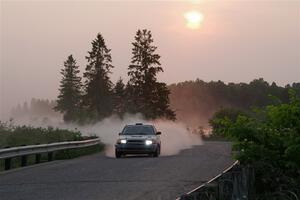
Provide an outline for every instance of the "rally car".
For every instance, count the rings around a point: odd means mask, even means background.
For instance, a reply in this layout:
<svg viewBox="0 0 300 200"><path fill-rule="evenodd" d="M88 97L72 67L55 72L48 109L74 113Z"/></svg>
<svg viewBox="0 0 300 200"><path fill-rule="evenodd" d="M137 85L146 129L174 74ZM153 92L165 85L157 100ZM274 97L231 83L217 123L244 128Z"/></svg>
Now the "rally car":
<svg viewBox="0 0 300 200"><path fill-rule="evenodd" d="M123 129L121 133L119 133L119 137L115 145L115 154L116 158L119 158L128 154L145 154L150 155L154 157L158 157L160 154L161 146L161 142L160 138L161 132L158 132L154 126L155 125L147 125L140 123L136 123L138 124L130 125L126 125Z"/></svg>

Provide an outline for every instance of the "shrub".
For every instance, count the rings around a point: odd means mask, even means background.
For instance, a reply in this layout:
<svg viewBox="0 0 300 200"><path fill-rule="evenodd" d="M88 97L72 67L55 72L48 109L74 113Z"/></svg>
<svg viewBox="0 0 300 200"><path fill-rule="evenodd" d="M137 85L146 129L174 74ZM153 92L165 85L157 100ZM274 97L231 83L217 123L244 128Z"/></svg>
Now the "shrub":
<svg viewBox="0 0 300 200"><path fill-rule="evenodd" d="M53 127L43 128L39 127L37 128L30 126L16 126L6 123L0 122L0 148L11 147L26 145L44 144L56 142L71 141L76 141L84 139L79 131L72 131L64 129L52 128Z"/></svg>
<svg viewBox="0 0 300 200"><path fill-rule="evenodd" d="M212 119L213 131L216 134L222 135L234 141L234 149L239 151L236 157L242 164L252 165L256 172L256 179L255 183L257 195L257 199L290 199L290 196L300 197L300 119L300 100L293 91L290 91L290 102L267 106L262 109L258 109L250 115L241 113L233 115L227 115L228 112L222 115L217 115Z"/></svg>

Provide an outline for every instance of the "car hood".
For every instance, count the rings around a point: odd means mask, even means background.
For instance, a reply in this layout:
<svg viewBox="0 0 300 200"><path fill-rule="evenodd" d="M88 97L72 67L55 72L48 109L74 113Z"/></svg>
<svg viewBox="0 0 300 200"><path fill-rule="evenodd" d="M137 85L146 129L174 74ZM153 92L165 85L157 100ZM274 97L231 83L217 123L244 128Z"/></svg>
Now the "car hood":
<svg viewBox="0 0 300 200"><path fill-rule="evenodd" d="M128 139L126 140L131 139L141 140L152 139L156 139L156 136L154 135L128 135L124 136L126 135L123 135L119 136L119 139Z"/></svg>

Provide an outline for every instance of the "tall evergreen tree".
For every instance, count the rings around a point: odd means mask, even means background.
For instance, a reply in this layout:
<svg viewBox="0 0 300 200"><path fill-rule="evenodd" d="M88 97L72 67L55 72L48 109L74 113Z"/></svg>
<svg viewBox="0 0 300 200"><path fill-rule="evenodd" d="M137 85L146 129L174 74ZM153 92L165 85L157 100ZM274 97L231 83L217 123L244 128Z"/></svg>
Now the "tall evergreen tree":
<svg viewBox="0 0 300 200"><path fill-rule="evenodd" d="M64 67L61 71L62 79L60 82L59 94L58 96L57 105L53 108L57 111L60 111L64 116L64 120L66 121L70 121L75 119L80 109L81 94L81 90L82 86L81 79L78 75L80 71L78 68L80 67L76 65L76 60L74 59L72 55L70 55L64 63Z"/></svg>
<svg viewBox="0 0 300 200"><path fill-rule="evenodd" d="M123 81L121 77L120 78L117 82L114 88L114 111L112 111L120 117L124 117L123 116L126 111L126 96L125 83L124 85Z"/></svg>
<svg viewBox="0 0 300 200"><path fill-rule="evenodd" d="M129 69L128 75L130 76L129 85L129 90L131 93L132 103L136 106L129 106L133 108L132 112L140 112L145 115L146 118L153 119L160 117L163 117L174 120L175 118L175 112L170 109L169 104L169 91L165 83L158 82L156 77L159 72L164 72L159 61L160 55L155 52L157 47L152 44L153 42L151 31L145 30L138 30L135 37L135 41L131 44L133 44L131 65L127 68Z"/></svg>
<svg viewBox="0 0 300 200"><path fill-rule="evenodd" d="M110 50L106 46L104 39L101 34L98 34L95 40L92 41L92 50L87 53L89 54L86 58L88 62L84 75L85 81L85 87L84 104L87 109L87 111L92 112L96 114L98 119L102 119L105 117L109 116L112 112L113 105L112 100L112 89L113 85L109 77L109 73L111 73L111 69L113 68L111 55Z"/></svg>

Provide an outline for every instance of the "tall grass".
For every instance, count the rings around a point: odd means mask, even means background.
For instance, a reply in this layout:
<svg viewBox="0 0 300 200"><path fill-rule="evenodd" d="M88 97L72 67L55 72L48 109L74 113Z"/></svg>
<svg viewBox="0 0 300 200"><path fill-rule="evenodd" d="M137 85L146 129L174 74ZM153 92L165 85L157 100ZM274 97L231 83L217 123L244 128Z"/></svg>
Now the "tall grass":
<svg viewBox="0 0 300 200"><path fill-rule="evenodd" d="M27 145L44 144L56 142L70 141L74 141L83 140L82 134L78 131L72 131L64 129L52 128L53 127L44 128L38 127L38 128L30 126L16 126L8 123L4 123L0 121L0 148L13 147Z"/></svg>

